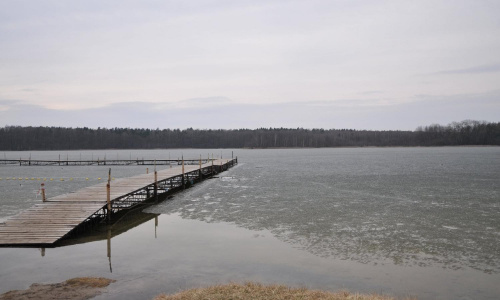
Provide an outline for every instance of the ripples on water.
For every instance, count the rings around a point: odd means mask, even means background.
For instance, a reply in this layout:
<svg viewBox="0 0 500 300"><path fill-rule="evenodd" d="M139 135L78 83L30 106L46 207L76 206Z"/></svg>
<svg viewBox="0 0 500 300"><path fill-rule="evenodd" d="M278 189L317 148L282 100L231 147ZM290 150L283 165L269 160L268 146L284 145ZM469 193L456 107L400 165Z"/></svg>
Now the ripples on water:
<svg viewBox="0 0 500 300"><path fill-rule="evenodd" d="M179 213L182 217L210 222L229 222L245 228L256 230L266 229L282 240L322 257L330 257L372 264L393 263L397 265L418 266L438 265L444 268L457 269L469 267L488 273L500 273L500 201L500 148L379 148L371 149L254 150L240 150L240 165L216 179L210 180L147 211L158 213Z"/></svg>

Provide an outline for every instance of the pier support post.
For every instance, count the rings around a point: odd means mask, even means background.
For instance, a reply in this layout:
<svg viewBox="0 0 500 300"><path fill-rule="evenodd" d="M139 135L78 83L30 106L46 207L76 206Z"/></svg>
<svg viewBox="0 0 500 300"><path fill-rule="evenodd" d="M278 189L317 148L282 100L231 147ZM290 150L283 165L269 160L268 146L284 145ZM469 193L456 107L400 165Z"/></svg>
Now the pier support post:
<svg viewBox="0 0 500 300"><path fill-rule="evenodd" d="M154 192L155 202L158 202L158 185L156 165L156 160L153 162L155 163L154 170Z"/></svg>
<svg viewBox="0 0 500 300"><path fill-rule="evenodd" d="M182 158L182 186L184 190L185 188L185 177L184 179L185 173L184 162L183 155Z"/></svg>
<svg viewBox="0 0 500 300"><path fill-rule="evenodd" d="M108 174L108 180L106 188L107 188L107 212L108 222L111 222L111 207L110 190L111 173L111 169L110 167Z"/></svg>
<svg viewBox="0 0 500 300"><path fill-rule="evenodd" d="M45 191L44 182L43 184L42 182L41 187L42 201L45 202L46 202L46 198Z"/></svg>
<svg viewBox="0 0 500 300"><path fill-rule="evenodd" d="M199 179L201 182L202 178L202 166L201 155L200 153L199 166Z"/></svg>

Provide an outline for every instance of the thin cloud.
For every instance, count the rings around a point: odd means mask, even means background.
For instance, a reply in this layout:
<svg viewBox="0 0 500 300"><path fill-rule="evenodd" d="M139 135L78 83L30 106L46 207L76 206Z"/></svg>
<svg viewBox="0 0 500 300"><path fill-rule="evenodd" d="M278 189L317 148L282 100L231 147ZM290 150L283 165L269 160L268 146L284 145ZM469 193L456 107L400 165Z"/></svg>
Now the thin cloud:
<svg viewBox="0 0 500 300"><path fill-rule="evenodd" d="M0 99L0 105L4 105L8 106L17 105L21 104L22 102L18 100L4 99Z"/></svg>
<svg viewBox="0 0 500 300"><path fill-rule="evenodd" d="M221 105L226 105L231 103L232 102L229 98L221 96L217 96L215 97L208 97L194 98L188 99L178 102L181 106L202 106Z"/></svg>
<svg viewBox="0 0 500 300"><path fill-rule="evenodd" d="M359 94L364 95L372 95L383 94L386 92L379 90L372 90L370 91L364 91L359 93Z"/></svg>
<svg viewBox="0 0 500 300"><path fill-rule="evenodd" d="M430 74L432 75L436 75L457 74L474 74L491 73L500 72L500 63L496 63L498 64L493 64L477 66L469 68L458 69L441 71L433 73Z"/></svg>

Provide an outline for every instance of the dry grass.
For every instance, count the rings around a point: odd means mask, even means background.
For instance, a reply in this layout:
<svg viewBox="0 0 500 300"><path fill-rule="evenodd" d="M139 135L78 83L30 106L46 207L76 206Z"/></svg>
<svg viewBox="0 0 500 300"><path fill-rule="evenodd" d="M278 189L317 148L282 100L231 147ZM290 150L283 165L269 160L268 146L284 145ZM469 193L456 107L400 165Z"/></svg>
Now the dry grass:
<svg viewBox="0 0 500 300"><path fill-rule="evenodd" d="M292 288L281 285L263 285L256 283L252 283L238 284L233 283L225 285L220 285L203 288L198 288L185 291L172 295L158 295L154 300L223 300L236 300L265 299L288 300L310 300L314 299L325 300L394 300L395 298L375 294L365 295L343 291L334 293L315 290L311 290L304 288Z"/></svg>
<svg viewBox="0 0 500 300"><path fill-rule="evenodd" d="M73 278L66 281L65 283L69 285L76 286L82 286L96 288L102 288L107 286L111 283L116 281L115 280L99 277L98 278L94 277L81 277L77 278Z"/></svg>

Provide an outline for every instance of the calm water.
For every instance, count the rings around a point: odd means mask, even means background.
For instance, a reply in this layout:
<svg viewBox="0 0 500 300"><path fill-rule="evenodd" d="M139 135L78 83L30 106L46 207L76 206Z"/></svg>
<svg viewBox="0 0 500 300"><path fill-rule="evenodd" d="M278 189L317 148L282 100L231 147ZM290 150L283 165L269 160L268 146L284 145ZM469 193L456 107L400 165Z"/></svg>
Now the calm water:
<svg viewBox="0 0 500 300"><path fill-rule="evenodd" d="M55 282L78 276L105 276L118 280L101 299L149 298L161 292L172 292L196 286L233 281L259 281L333 290L344 288L357 291L390 293L397 296L416 295L421 299L498 299L500 295L500 148L358 148L353 149L255 150L235 150L241 164L217 178L206 181L169 200L145 209L144 223L123 233L118 224L112 230L111 263L107 256L107 241L100 240L52 249L47 249L43 258L39 249L0 248L0 292L28 287L32 282ZM40 201L37 192L42 178L46 178L47 194L53 196L96 183L107 174L107 167L34 167L0 166L0 221ZM110 151L31 152L32 159L63 159L94 158L106 155L108 159L197 157L210 155L231 157L231 150L192 150ZM146 172L144 167L112 167L112 175L117 178ZM29 158L30 152L5 152L7 158Z"/></svg>

